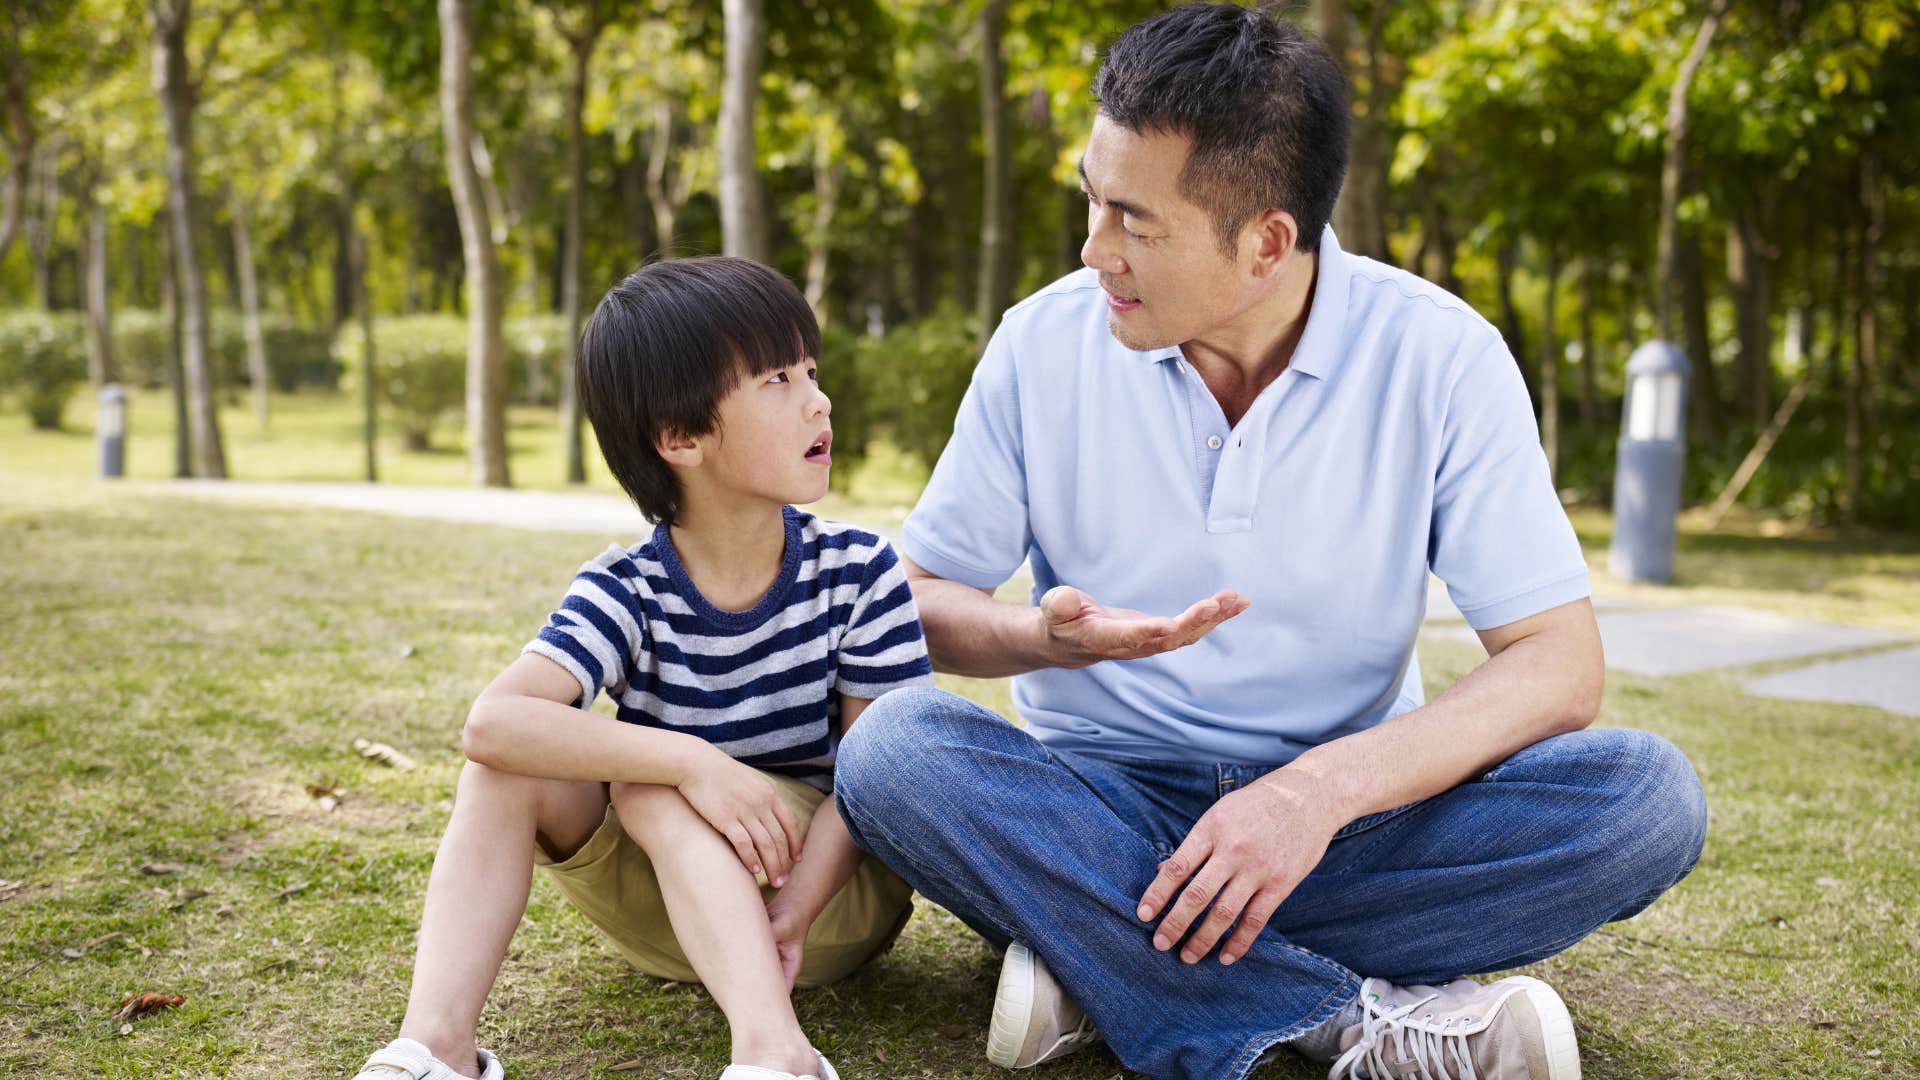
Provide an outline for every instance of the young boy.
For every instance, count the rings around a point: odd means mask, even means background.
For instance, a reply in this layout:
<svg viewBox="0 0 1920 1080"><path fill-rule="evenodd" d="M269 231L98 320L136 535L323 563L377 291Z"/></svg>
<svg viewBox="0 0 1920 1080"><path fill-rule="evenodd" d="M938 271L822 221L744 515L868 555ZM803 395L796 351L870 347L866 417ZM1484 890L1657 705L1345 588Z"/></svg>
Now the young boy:
<svg viewBox="0 0 1920 1080"><path fill-rule="evenodd" d="M704 983L730 1023L733 1057L721 1080L832 1080L837 1075L798 1027L789 988L836 981L888 947L910 916L910 888L851 842L830 794L838 739L872 699L896 687L931 684L931 670L910 593L894 553L880 537L792 509L828 491L831 404L814 379L820 332L802 295L778 273L741 258L701 258L655 263L624 279L601 302L582 332L578 389L612 474L658 528L644 544L609 550L582 568L550 622L475 702L462 735L468 759L428 886L408 1007L398 1038L367 1060L363 1080L502 1078L499 1060L476 1046L476 1022L528 898L532 865L546 865L563 892L644 973ZM617 703L617 720L585 711L602 689Z"/></svg>

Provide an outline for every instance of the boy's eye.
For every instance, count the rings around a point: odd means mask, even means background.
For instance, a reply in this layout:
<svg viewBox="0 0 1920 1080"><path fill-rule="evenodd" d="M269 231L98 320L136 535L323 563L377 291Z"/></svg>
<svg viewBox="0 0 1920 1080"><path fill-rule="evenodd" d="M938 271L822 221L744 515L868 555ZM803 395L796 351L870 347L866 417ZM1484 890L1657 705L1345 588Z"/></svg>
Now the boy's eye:
<svg viewBox="0 0 1920 1080"><path fill-rule="evenodd" d="M777 383L789 381L786 373L784 371L773 374L768 381L770 383Z"/></svg>
<svg viewBox="0 0 1920 1080"><path fill-rule="evenodd" d="M809 367L807 370L808 377L813 381L817 383L818 381L818 369L815 367Z"/></svg>

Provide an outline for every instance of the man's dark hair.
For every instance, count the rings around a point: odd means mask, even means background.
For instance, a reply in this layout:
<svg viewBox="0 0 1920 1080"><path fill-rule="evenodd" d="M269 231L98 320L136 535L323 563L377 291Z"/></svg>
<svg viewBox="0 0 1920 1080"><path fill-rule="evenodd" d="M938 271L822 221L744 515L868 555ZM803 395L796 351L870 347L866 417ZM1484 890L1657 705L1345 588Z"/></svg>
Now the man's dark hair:
<svg viewBox="0 0 1920 1080"><path fill-rule="evenodd" d="M1343 69L1318 42L1265 8L1250 9L1228 4L1191 3L1133 25L1109 45L1091 91L1103 114L1128 131L1181 134L1192 138L1191 154L1180 179L1180 192L1212 214L1221 249L1231 256L1240 229L1261 212L1277 208L1291 213L1300 227L1296 247L1314 252L1331 213L1347 166L1350 119L1348 90Z"/></svg>
<svg viewBox="0 0 1920 1080"><path fill-rule="evenodd" d="M679 482L655 444L666 433L700 437L718 426L720 401L744 379L774 371L820 353L820 333L812 311L798 290L780 273L751 260L729 257L697 257L651 263L625 278L605 295L583 328L576 363L578 393L611 473L648 519L672 524L681 510Z"/></svg>

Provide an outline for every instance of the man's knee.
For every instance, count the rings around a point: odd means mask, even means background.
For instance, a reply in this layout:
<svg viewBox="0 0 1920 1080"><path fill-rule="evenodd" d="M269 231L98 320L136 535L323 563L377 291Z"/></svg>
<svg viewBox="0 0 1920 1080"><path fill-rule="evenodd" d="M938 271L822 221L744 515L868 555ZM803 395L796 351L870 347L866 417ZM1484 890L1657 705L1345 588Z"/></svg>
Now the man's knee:
<svg viewBox="0 0 1920 1080"><path fill-rule="evenodd" d="M1611 821L1617 850L1630 854L1638 882L1645 889L1618 918L1633 914L1683 879L1695 867L1704 845L1708 819L1705 793L1692 764L1674 744L1659 735L1631 729L1606 729L1605 734L1614 748L1613 765L1603 779L1612 797Z"/></svg>
<svg viewBox="0 0 1920 1080"><path fill-rule="evenodd" d="M892 691L868 705L837 748L835 766L835 792L843 802L865 807L893 802L897 797L949 781L951 768L980 745L982 738L995 733L981 730L982 719L1015 732L1012 726L957 695L930 688L912 688Z"/></svg>

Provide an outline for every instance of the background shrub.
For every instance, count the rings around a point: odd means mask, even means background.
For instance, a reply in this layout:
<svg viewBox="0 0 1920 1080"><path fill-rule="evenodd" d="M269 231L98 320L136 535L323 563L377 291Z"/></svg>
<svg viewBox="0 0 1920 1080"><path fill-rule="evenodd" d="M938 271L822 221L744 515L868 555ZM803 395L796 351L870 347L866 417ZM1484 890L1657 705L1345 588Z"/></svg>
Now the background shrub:
<svg viewBox="0 0 1920 1080"><path fill-rule="evenodd" d="M384 409L398 420L406 448L416 450L428 449L433 425L444 415L462 406L465 388L467 320L455 315L416 315L373 319L376 394ZM333 356L341 367L340 387L357 394L366 375L360 327L355 323L344 326L333 344Z"/></svg>
<svg viewBox="0 0 1920 1080"><path fill-rule="evenodd" d="M75 390L87 380L87 362L82 316L76 313L26 310L0 313L0 393L18 396L36 430L57 430L66 405Z"/></svg>

